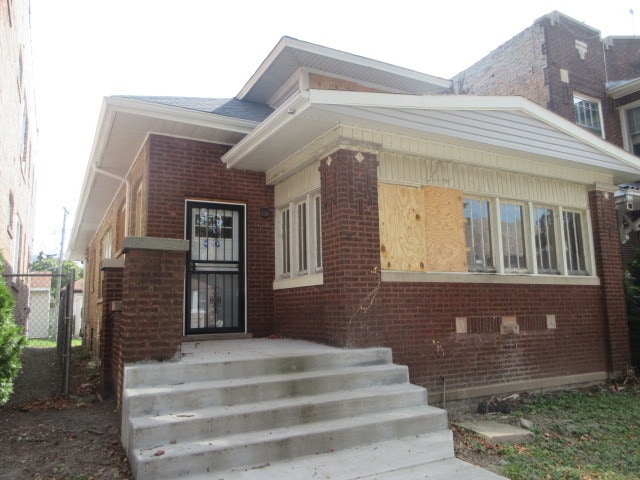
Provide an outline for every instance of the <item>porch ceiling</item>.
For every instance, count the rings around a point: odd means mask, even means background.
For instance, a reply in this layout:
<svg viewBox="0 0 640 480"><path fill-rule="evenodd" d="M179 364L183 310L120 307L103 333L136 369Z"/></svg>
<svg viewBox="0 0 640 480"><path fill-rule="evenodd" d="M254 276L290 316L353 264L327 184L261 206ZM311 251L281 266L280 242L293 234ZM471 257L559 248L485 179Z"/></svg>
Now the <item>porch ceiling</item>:
<svg viewBox="0 0 640 480"><path fill-rule="evenodd" d="M411 95L311 90L292 99L281 107L250 134L223 156L223 160L231 167L268 172L338 125L350 126L371 131L379 137L389 134L407 138L436 141L558 165L565 165L611 175L616 183L640 179L640 160L634 156L521 97L499 97L420 95Z"/></svg>

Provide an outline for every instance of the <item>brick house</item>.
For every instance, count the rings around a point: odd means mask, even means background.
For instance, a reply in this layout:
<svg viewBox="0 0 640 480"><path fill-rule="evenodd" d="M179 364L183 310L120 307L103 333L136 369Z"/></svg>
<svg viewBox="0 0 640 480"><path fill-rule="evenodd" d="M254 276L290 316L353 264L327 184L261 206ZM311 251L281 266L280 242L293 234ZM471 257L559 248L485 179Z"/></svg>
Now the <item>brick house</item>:
<svg viewBox="0 0 640 480"><path fill-rule="evenodd" d="M35 208L35 159L37 155L37 134L35 100L31 55L30 4L29 0L16 0L9 2L0 2L0 227L0 253L3 259L5 280L16 300L14 315L17 324L25 328L29 320L29 280L15 275L28 273L33 243Z"/></svg>
<svg viewBox="0 0 640 480"><path fill-rule="evenodd" d="M412 382L428 387L435 402L446 386L447 400L599 380L627 366L629 352L614 194L617 184L640 179L640 161L634 156L524 98L452 95L449 81L284 36L236 97L229 100L170 97L113 97L105 98L70 241L73 257L86 259L83 340L101 357L106 390L121 392L123 365L139 361L174 359L183 341L277 335L346 347L386 346L392 348L395 361L409 366Z"/></svg>
<svg viewBox="0 0 640 480"><path fill-rule="evenodd" d="M456 75L452 80L455 91L477 95L520 95L580 126L611 143L640 156L640 36L611 36L602 38L599 30L555 11L537 19L531 26L500 46L473 65ZM633 233L639 225L634 225L640 205L640 196L636 188L619 192L619 207L623 260L631 260L640 244L640 237Z"/></svg>

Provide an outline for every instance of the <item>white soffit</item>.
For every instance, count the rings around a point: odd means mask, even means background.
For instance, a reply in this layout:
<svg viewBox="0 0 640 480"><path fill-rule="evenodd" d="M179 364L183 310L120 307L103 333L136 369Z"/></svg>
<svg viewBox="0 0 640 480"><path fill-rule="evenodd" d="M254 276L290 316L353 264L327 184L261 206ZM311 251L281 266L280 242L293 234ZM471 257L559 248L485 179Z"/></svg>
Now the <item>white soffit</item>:
<svg viewBox="0 0 640 480"><path fill-rule="evenodd" d="M287 37L283 37L239 93L236 98L266 104L276 91L282 87L295 71L301 67L363 82L369 85L378 85L394 91L409 92L416 94L440 94L450 89L451 81L356 55Z"/></svg>
<svg viewBox="0 0 640 480"><path fill-rule="evenodd" d="M567 164L610 174L622 181L640 177L640 160L634 156L521 97L492 97L444 95L413 95L311 90L292 99L280 108L222 158L229 166L264 171L269 170L336 126L342 124L375 131L449 143L556 164Z"/></svg>
<svg viewBox="0 0 640 480"><path fill-rule="evenodd" d="M256 127L257 122L239 119L120 97L108 97L104 99L91 153L87 167L70 239L69 252L72 258L79 259L84 258L85 248L89 244L118 191L122 186L122 182L111 176L98 173L94 167L119 177L125 177L135 161L140 150L149 134L157 134L191 139L227 145L234 145Z"/></svg>

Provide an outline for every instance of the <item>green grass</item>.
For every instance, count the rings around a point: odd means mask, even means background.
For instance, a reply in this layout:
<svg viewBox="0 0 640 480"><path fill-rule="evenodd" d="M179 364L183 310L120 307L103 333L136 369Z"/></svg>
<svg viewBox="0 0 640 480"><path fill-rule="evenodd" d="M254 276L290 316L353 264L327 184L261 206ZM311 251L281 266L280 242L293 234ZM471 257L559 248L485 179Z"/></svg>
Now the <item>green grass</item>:
<svg viewBox="0 0 640 480"><path fill-rule="evenodd" d="M55 340L45 339L29 339L28 338L26 348L55 348L57 345ZM72 338L72 347L80 346L82 342L80 338Z"/></svg>
<svg viewBox="0 0 640 480"><path fill-rule="evenodd" d="M535 396L532 401L510 414L514 420L524 418L534 422L534 442L525 445L507 446L501 450L506 464L501 473L511 479L578 479L582 480L605 479L617 480L640 479L640 390L636 386L616 393L604 386L590 389Z"/></svg>

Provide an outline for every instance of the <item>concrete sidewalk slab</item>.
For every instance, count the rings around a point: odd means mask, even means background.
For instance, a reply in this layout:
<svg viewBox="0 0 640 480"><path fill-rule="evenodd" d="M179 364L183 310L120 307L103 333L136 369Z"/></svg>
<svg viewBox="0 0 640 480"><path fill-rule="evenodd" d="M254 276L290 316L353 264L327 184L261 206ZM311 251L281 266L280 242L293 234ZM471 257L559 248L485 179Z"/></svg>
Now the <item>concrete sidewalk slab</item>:
<svg viewBox="0 0 640 480"><path fill-rule="evenodd" d="M527 430L498 422L490 421L485 422L475 423L466 422L456 423L455 425L473 432L487 441L492 444L514 444L527 443L533 441L533 433Z"/></svg>

